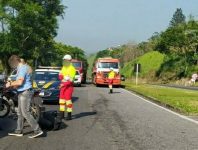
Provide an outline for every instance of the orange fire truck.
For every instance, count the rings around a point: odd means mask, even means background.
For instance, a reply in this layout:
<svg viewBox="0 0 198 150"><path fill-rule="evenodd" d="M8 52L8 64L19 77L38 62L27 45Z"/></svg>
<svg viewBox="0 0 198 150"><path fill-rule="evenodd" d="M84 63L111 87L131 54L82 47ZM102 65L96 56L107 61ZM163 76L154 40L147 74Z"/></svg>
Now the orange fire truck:
<svg viewBox="0 0 198 150"><path fill-rule="evenodd" d="M97 60L94 65L92 73L92 81L96 86L101 85L108 85L108 73L110 72L110 68L114 68L115 73L116 71L116 76L113 82L113 86L114 85L120 86L121 84L121 76L119 71L120 67L120 63L119 59L114 59L110 57L106 57L108 58L101 58L97 59Z"/></svg>
<svg viewBox="0 0 198 150"><path fill-rule="evenodd" d="M82 80L82 83L86 83L86 80L87 68L84 63L84 62L80 60L72 59L72 63L74 67L78 70L79 70Z"/></svg>

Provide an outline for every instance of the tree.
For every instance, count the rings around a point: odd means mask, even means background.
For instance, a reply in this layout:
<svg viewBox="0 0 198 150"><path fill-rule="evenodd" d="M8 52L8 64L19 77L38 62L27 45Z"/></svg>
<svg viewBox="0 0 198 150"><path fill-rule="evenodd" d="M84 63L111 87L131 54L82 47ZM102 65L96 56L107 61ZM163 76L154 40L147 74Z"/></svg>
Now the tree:
<svg viewBox="0 0 198 150"><path fill-rule="evenodd" d="M98 52L97 53L95 59L96 60L99 58L107 57L111 57L110 50L102 50Z"/></svg>
<svg viewBox="0 0 198 150"><path fill-rule="evenodd" d="M65 54L69 54L73 57L72 58L80 60L85 62L86 67L87 65L87 59L85 58L85 54L83 50L77 47L74 47L69 45L65 45L61 43L54 43L54 54L53 52L51 57L52 59L48 62L52 63L49 65L62 66L62 59Z"/></svg>
<svg viewBox="0 0 198 150"><path fill-rule="evenodd" d="M177 77L183 77L188 75L189 70L193 65L197 64L198 60L197 47L198 49L198 22L192 19L191 20L184 24L179 24L176 26L169 28L165 31L161 33L160 37L156 45L156 49L161 52L167 54L168 58L168 60L164 66L165 66L162 70L167 73L167 70L171 70L172 72L177 71L176 76ZM175 67L172 71L171 69L174 64ZM164 68L168 68L166 69L164 71Z"/></svg>
<svg viewBox="0 0 198 150"><path fill-rule="evenodd" d="M61 5L61 0L30 0L26 1L20 0L15 1L11 0L0 0L0 19L2 26L2 30L0 30L1 37L0 40L0 58L5 68L7 68L7 60L9 56L13 54L17 54L22 57L26 59L33 60L38 60L44 63L45 59L43 59L47 52L51 51L54 42L54 38L57 34L58 25L57 21L57 17L63 15L65 6Z"/></svg>
<svg viewBox="0 0 198 150"><path fill-rule="evenodd" d="M179 24L185 23L185 19L186 19L185 15L183 13L181 8L177 8L177 9L173 15L172 20L170 22L170 27L174 27L178 25Z"/></svg>

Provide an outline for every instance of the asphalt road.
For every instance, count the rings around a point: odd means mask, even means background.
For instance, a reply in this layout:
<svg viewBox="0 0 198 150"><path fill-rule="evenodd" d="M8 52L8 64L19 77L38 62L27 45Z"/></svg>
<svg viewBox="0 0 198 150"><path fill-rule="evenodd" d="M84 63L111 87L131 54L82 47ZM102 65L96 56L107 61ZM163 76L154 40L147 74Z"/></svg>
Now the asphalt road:
<svg viewBox="0 0 198 150"><path fill-rule="evenodd" d="M61 130L57 131L46 131L44 136L34 139L28 139L28 134L22 137L13 137L7 136L7 132L15 128L16 124L14 120L9 118L0 120L0 150L198 150L198 124L195 122L187 120L186 118L173 113L146 101L139 97L123 89L118 88L114 90L115 94L108 94L108 89L104 87L98 88L91 85L86 85L86 87L76 88L74 95L74 107L73 120L68 122L65 120ZM48 110L55 110L59 107L55 105L46 105ZM30 128L26 125L25 132L29 132Z"/></svg>

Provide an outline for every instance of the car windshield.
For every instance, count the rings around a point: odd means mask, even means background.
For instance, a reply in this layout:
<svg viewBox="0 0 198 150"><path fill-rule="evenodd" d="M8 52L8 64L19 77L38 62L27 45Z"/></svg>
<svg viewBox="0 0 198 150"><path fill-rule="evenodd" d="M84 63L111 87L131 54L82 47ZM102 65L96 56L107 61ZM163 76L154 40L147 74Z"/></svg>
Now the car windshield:
<svg viewBox="0 0 198 150"><path fill-rule="evenodd" d="M100 62L102 63L98 63L98 68L111 68L111 67L115 69L118 69L119 65L118 66L118 62Z"/></svg>
<svg viewBox="0 0 198 150"><path fill-rule="evenodd" d="M58 72L54 72L40 71L36 71L34 75L34 79L33 77L34 80L47 81L57 81L60 79L58 77L59 73Z"/></svg>
<svg viewBox="0 0 198 150"><path fill-rule="evenodd" d="M81 68L82 66L81 62L72 62L73 66L76 68Z"/></svg>

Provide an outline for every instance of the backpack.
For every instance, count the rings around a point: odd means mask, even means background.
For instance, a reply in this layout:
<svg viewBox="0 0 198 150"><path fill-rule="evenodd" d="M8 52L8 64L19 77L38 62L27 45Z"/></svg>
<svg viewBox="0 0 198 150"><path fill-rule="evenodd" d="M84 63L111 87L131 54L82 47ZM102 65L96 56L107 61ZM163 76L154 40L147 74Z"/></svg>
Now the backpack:
<svg viewBox="0 0 198 150"><path fill-rule="evenodd" d="M39 121L38 122L41 128L45 130L59 130L61 126L62 122L61 114L57 111L53 110L51 111L47 111L43 112L41 116Z"/></svg>

